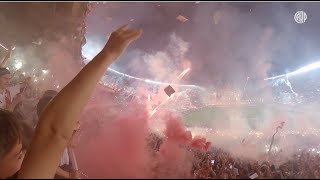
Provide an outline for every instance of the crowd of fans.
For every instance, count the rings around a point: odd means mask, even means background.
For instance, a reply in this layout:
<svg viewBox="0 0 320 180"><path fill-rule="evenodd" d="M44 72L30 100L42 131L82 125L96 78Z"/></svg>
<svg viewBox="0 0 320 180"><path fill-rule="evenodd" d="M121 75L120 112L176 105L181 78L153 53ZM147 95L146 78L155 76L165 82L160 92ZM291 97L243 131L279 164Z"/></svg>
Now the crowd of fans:
<svg viewBox="0 0 320 180"><path fill-rule="evenodd" d="M22 137L22 149L17 158L19 161L23 159L25 153L29 146L39 119L40 114L51 100L58 92L54 90L46 90L40 98L39 94L40 94L37 88L33 84L32 77L26 77L22 74L11 73L5 66L12 54L14 49L13 48L8 51L8 53L2 61L0 69L0 106L3 117L0 118L8 118L11 122L0 121L0 134L4 137L1 140L0 155L2 155L10 150L14 144L14 137L19 135L15 132L7 132L7 130L11 128L8 126L15 126L23 132ZM68 149L66 149L64 154L61 159L60 166L57 170L56 177L61 178L76 178L79 176L72 168L68 155ZM16 166L10 166L10 163L7 167L1 163L5 163L4 158L0 162L0 178L5 178L7 173L12 178L17 176L17 172L13 175L12 171L17 171L21 162ZM6 117L6 111L11 111L13 116ZM10 136L6 137L6 135L1 133L9 133Z"/></svg>
<svg viewBox="0 0 320 180"><path fill-rule="evenodd" d="M275 163L277 159L279 159L278 155L272 155L264 154L264 160L254 160L241 157L236 157L221 148L212 147L208 152L197 150L193 150L193 167L190 174L195 178L204 179L315 179L320 177L320 163L319 165L320 155L317 153L311 153L308 151L301 151L286 159L279 163ZM164 138L157 134L151 133L149 140L149 147L158 152Z"/></svg>
<svg viewBox="0 0 320 180"><path fill-rule="evenodd" d="M5 66L15 48L11 48L6 56L1 63L0 72L0 178L79 178L80 176L77 168L72 158L72 151L73 147L72 138L79 128L79 115L107 67L117 59L125 48L133 41L141 35L141 31L129 30L127 26L123 26L112 34L105 48L59 93L53 90L45 90L40 97L36 89L32 84L32 77L26 77L22 74L17 75L9 71ZM193 167L191 173L194 178L223 179L231 178L232 179L242 178L246 179L277 178L285 179L290 178L320 178L319 154L312 154L305 151L293 156L290 161L284 162L279 166L273 165L271 159L261 163L235 157L226 152L221 149L211 148L208 152L198 151L194 151L194 157ZM157 152L164 139L154 134L149 143L150 147ZM130 97L129 91L125 93ZM78 89L82 89L80 93Z"/></svg>
<svg viewBox="0 0 320 180"><path fill-rule="evenodd" d="M194 175L196 178L229 179L257 179L292 179L309 178L313 179L315 178L319 178L319 163L320 158L319 154L315 155L307 152L303 152L300 154L293 156L291 160L284 162L277 167L273 164L271 160L260 163L257 161L251 161L233 157L228 153L224 152L220 149L214 149L214 148L206 154L203 154L201 160L195 163Z"/></svg>

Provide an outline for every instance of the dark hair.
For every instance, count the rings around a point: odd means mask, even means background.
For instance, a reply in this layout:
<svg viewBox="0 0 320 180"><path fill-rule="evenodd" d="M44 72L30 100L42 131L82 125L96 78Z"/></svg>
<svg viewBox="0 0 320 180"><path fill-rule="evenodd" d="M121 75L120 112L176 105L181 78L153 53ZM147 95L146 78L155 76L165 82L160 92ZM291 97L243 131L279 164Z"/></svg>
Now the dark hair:
<svg viewBox="0 0 320 180"><path fill-rule="evenodd" d="M54 90L47 90L47 92L46 90L40 99L37 105L37 112L38 118L42 112L48 104L53 98L55 96L59 93L58 92Z"/></svg>
<svg viewBox="0 0 320 180"><path fill-rule="evenodd" d="M2 76L7 74L11 74L9 70L5 68L1 67L0 68L0 76Z"/></svg>
<svg viewBox="0 0 320 180"><path fill-rule="evenodd" d="M49 96L53 98L55 96L59 93L58 92L54 90L48 90L46 91L45 91L42 97L42 98L45 97Z"/></svg>
<svg viewBox="0 0 320 180"><path fill-rule="evenodd" d="M39 118L40 116L40 115L42 112L53 98L52 96L45 96L43 97L39 100L39 101L37 105L37 114Z"/></svg>
<svg viewBox="0 0 320 180"><path fill-rule="evenodd" d="M22 140L22 132L23 130L21 125L12 112L6 110L0 109L0 158L2 158L13 149L17 142L21 142Z"/></svg>

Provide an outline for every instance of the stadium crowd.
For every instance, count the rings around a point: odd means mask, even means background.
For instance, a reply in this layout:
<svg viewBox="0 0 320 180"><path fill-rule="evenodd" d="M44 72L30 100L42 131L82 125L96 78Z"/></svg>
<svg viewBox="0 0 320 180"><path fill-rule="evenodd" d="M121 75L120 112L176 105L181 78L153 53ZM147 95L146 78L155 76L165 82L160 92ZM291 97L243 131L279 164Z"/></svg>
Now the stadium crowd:
<svg viewBox="0 0 320 180"><path fill-rule="evenodd" d="M81 71L68 85L59 92L52 90L45 90L41 96L38 90L33 84L32 77L26 77L22 74L17 75L9 71L6 67L7 62L14 51L12 47L1 63L0 76L0 178L80 178L80 174L73 160L73 146L72 138L80 126L78 121L81 111L86 104L106 69L120 56L127 46L141 35L142 30L131 30L124 26L112 33L104 49L88 64ZM199 150L194 150L194 161L191 176L195 178L216 179L249 179L268 179L279 178L283 179L294 178L320 178L320 156L306 152L295 155L289 160L276 167L270 159L262 163L233 157L228 153L213 147L207 153ZM151 149L158 151L163 138L152 133L152 139L149 143Z"/></svg>
<svg viewBox="0 0 320 180"><path fill-rule="evenodd" d="M191 176L198 179L312 179L319 178L320 168L319 164L320 156L318 153L310 153L310 151L301 151L295 154L287 160L283 160L280 164L276 165L274 162L279 158L278 154L272 155L265 154L265 161L260 161L238 157L232 155L226 151L220 148L213 147L207 152L197 150L193 151L193 166ZM155 134L151 134L150 147L156 151L158 151L163 139L160 135Z"/></svg>

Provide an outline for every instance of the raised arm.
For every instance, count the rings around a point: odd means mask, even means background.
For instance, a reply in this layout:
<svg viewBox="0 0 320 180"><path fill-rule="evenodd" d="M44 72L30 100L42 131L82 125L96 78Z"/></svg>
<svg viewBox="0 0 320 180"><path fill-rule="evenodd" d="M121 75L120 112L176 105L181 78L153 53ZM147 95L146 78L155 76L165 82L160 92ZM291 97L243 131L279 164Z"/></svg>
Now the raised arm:
<svg viewBox="0 0 320 180"><path fill-rule="evenodd" d="M5 67L9 59L12 55L13 51L14 51L15 47L11 48L8 50L8 52L2 61L0 65L0 67Z"/></svg>
<svg viewBox="0 0 320 180"><path fill-rule="evenodd" d="M129 44L138 38L141 34L143 30L129 30L127 24L112 33L106 45L100 53L80 71L78 75L64 88L58 94L48 105L47 107L41 115L30 148L27 153L24 160L19 174L19 178L53 178L55 174L61 157L71 137L78 120L81 112L91 96L96 86L108 67L119 57Z"/></svg>

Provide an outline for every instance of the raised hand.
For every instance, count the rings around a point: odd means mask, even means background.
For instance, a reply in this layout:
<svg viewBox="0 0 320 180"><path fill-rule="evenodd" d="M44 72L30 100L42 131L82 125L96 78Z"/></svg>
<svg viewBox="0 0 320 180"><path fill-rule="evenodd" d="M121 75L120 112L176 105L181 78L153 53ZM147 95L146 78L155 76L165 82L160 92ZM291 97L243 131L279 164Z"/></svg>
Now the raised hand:
<svg viewBox="0 0 320 180"><path fill-rule="evenodd" d="M140 37L142 33L142 30L129 29L128 26L129 25L124 25L117 30L112 33L107 43L102 51L104 53L109 53L107 54L111 55L112 59L116 60L128 46L129 44Z"/></svg>
<svg viewBox="0 0 320 180"><path fill-rule="evenodd" d="M35 179L41 179L39 178L49 179L53 178L56 172L62 155L65 149L68 145L74 133L75 127L85 106L91 97L95 89L108 67L122 54L129 44L138 38L142 34L142 30L136 30L128 29L128 25L125 25L112 33L107 43L101 52L96 56L79 72L77 76L56 95L41 114L33 139L26 155L23 161L18 178ZM81 89L81 91L76 90Z"/></svg>

